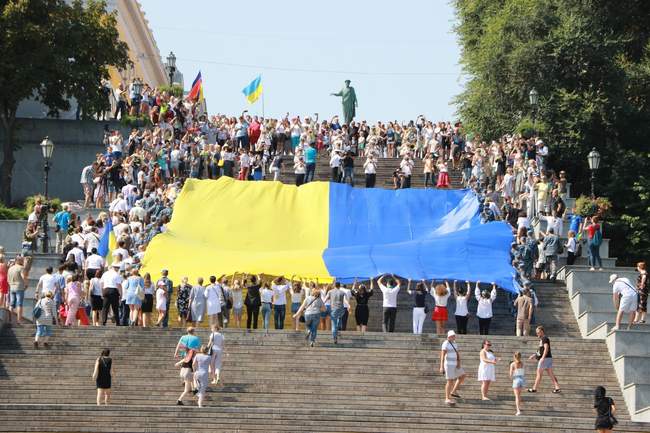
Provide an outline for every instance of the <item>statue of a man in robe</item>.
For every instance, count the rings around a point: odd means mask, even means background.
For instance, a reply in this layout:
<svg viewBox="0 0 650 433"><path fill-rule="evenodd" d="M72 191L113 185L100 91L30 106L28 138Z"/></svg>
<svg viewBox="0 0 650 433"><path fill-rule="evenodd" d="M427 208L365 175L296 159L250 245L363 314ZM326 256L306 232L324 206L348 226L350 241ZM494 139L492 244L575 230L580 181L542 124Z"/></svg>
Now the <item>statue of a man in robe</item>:
<svg viewBox="0 0 650 433"><path fill-rule="evenodd" d="M350 124L355 116L356 114L356 108L358 104L354 88L350 86L351 80L345 80L345 84L344 88L340 91L336 93L331 93L332 96L337 96L342 97L342 101L343 115L345 124Z"/></svg>

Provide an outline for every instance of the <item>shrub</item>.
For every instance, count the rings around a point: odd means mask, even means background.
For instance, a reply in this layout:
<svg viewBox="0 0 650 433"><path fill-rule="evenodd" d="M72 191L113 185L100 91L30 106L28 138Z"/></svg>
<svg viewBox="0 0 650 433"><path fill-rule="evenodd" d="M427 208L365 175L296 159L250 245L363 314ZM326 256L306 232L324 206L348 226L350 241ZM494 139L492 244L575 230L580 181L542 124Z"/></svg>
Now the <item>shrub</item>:
<svg viewBox="0 0 650 433"><path fill-rule="evenodd" d="M542 121L537 120L534 124L532 118L526 117L522 118L516 127L514 132L520 135L525 138L528 139L536 135L539 136L543 136L546 131L546 126Z"/></svg>
<svg viewBox="0 0 650 433"><path fill-rule="evenodd" d="M612 207L611 201L607 198L603 197L599 197L595 199L584 195L582 195L576 199L576 213L584 217L597 215L601 217L605 217L609 214Z"/></svg>
<svg viewBox="0 0 650 433"><path fill-rule="evenodd" d="M180 86L176 84L175 84L171 86L167 85L160 86L159 89L162 92L167 92L172 95L179 98L183 97L184 89Z"/></svg>
<svg viewBox="0 0 650 433"><path fill-rule="evenodd" d="M142 115L143 116L138 116L124 115L120 121L122 125L127 126L132 128L147 127L153 126L152 125L150 118L146 116Z"/></svg>
<svg viewBox="0 0 650 433"><path fill-rule="evenodd" d="M25 210L28 216L32 212L37 198L40 198L44 202L46 198L42 195L38 194L31 196L27 197L25 201ZM49 198L50 208L50 212L56 212L61 209L61 200L58 198Z"/></svg>
<svg viewBox="0 0 650 433"><path fill-rule="evenodd" d="M0 220L27 220L28 214L24 209L14 208L8 208L0 205Z"/></svg>

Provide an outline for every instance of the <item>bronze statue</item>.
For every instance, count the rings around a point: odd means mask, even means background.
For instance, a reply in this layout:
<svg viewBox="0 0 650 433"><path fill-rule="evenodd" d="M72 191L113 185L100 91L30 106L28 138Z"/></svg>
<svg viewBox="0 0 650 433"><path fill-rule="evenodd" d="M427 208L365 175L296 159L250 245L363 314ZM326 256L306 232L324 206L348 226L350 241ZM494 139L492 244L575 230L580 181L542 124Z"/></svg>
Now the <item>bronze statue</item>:
<svg viewBox="0 0 650 433"><path fill-rule="evenodd" d="M350 86L350 80L345 80L345 86L342 90L337 93L331 93L332 96L338 96L342 97L342 101L343 115L345 124L350 124L355 116L356 114L356 108L358 104L354 88Z"/></svg>

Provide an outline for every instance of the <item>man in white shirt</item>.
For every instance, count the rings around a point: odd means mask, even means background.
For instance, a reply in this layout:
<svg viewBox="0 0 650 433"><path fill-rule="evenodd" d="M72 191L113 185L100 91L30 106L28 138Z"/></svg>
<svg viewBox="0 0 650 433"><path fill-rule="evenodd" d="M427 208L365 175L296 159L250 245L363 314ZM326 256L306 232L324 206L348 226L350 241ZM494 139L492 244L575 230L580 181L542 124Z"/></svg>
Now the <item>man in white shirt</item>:
<svg viewBox="0 0 650 433"><path fill-rule="evenodd" d="M274 317L275 329L284 329L284 324L286 312L286 293L290 286L288 282L282 277L280 277L272 283L271 288L273 292L273 301Z"/></svg>
<svg viewBox="0 0 650 433"><path fill-rule="evenodd" d="M384 283L384 279L387 275L382 275L378 281L378 285L383 295L383 323L382 328L383 332L394 332L397 309L397 297L401 287L399 282L394 275L389 276L387 283Z"/></svg>
<svg viewBox="0 0 650 433"><path fill-rule="evenodd" d="M143 221L145 220L146 212L144 208L143 209L141 200L138 200L135 205L129 212L129 219L133 219L134 216L138 218L139 221Z"/></svg>
<svg viewBox="0 0 650 433"><path fill-rule="evenodd" d="M638 292L627 277L619 277L615 274L611 274L608 282L613 285L613 303L617 311L615 327L611 330L616 330L620 328L622 318L625 313L629 313L629 321L627 329L630 330L634 319L637 308L637 298Z"/></svg>
<svg viewBox="0 0 650 433"><path fill-rule="evenodd" d="M77 242L74 242L74 246L68 253L66 257L66 261L70 260L70 258L72 258L80 269L82 268L84 259L84 253Z"/></svg>
<svg viewBox="0 0 650 433"><path fill-rule="evenodd" d="M339 182L340 178L340 171L341 159L339 150L334 150L331 155L329 164L331 168L331 182Z"/></svg>
<svg viewBox="0 0 650 433"><path fill-rule="evenodd" d="M94 226L90 228L90 230L85 236L85 250L89 255L93 249L98 249L100 241L100 237L98 233L97 227Z"/></svg>
<svg viewBox="0 0 650 433"><path fill-rule="evenodd" d="M93 248L90 255L86 258L85 263L85 267L86 275L87 279L92 279L95 275L98 270L102 270L104 267L104 258L98 254L97 248Z"/></svg>
<svg viewBox="0 0 650 433"><path fill-rule="evenodd" d="M119 212L125 214L127 214L129 210L127 202L124 198L124 196L120 193L114 201L110 203L109 207L109 211L112 212Z"/></svg>
<svg viewBox="0 0 650 433"><path fill-rule="evenodd" d="M37 300L41 297L45 296L46 293L50 292L54 295L57 291L57 280L53 274L53 269L51 266L46 268L46 273L40 277L36 287L35 293Z"/></svg>
<svg viewBox="0 0 650 433"><path fill-rule="evenodd" d="M107 321L109 308L112 310L114 321L118 326L119 316L119 309L120 297L122 289L122 283L123 279L119 272L120 267L120 263L113 263L109 269L101 276L101 282L103 302L102 315L102 325L105 326Z"/></svg>

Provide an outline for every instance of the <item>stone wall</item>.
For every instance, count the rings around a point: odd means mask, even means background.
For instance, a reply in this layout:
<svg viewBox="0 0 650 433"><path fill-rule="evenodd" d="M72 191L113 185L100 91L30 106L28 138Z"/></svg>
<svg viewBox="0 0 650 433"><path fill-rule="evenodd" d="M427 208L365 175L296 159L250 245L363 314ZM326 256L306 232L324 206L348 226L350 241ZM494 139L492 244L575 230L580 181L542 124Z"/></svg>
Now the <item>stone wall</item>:
<svg viewBox="0 0 650 433"><path fill-rule="evenodd" d="M54 152L51 163L49 191L51 197L58 197L65 201L83 199L83 193L79 182L82 168L93 161L96 154L103 151L102 139L105 126L112 130L119 129L127 137L130 129L117 122L100 122L92 120L81 121L54 119L18 119L15 137L19 149L15 151L16 162L13 173L12 198L13 202L21 202L25 197L44 192L43 173L43 161L40 144L44 137L48 136L55 144ZM0 128L0 142L4 141L4 131ZM0 162L4 159L0 151Z"/></svg>

